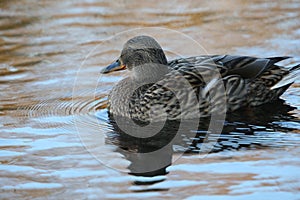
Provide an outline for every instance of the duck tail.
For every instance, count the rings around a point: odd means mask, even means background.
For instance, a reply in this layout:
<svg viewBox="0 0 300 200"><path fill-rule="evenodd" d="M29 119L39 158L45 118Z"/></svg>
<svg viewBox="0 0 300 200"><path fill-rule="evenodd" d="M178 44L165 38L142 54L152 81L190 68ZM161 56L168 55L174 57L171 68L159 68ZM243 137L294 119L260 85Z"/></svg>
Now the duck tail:
<svg viewBox="0 0 300 200"><path fill-rule="evenodd" d="M292 67L291 67L290 71L295 71L300 70L300 64L297 65Z"/></svg>
<svg viewBox="0 0 300 200"><path fill-rule="evenodd" d="M285 86L288 86L295 82L296 79L300 77L300 64L297 65L289 69L289 73L284 77L277 83L270 88L272 90L281 88Z"/></svg>
<svg viewBox="0 0 300 200"><path fill-rule="evenodd" d="M279 57L267 57L269 58L266 58L270 60L269 65L270 66L271 66L278 62L291 58L290 56L281 56Z"/></svg>

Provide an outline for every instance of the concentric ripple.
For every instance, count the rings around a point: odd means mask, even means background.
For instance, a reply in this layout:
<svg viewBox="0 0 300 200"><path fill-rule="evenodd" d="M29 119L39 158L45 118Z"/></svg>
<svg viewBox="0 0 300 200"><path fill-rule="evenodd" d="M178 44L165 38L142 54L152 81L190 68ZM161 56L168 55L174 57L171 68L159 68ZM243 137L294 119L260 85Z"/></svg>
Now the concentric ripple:
<svg viewBox="0 0 300 200"><path fill-rule="evenodd" d="M94 97L90 95L95 91L87 91L80 93L80 97L66 97L54 98L41 101L35 104L17 108L27 114L27 118L34 118L39 120L46 121L44 119L48 120L49 123L54 122L59 124L62 123L72 123L74 117L80 117L81 125L86 126L95 126L99 123L96 119L95 114L96 110L100 110L106 107L106 95L102 94L102 95Z"/></svg>

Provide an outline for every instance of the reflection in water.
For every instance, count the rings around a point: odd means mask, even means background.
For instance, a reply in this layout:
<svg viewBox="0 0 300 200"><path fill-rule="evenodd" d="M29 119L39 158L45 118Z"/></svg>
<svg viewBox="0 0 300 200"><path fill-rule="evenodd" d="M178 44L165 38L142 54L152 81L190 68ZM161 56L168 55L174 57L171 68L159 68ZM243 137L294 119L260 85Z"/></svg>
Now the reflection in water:
<svg viewBox="0 0 300 200"><path fill-rule="evenodd" d="M173 149L172 146L175 141L178 140L175 133L177 132L179 125L177 122L166 122L163 127L158 133L154 133L154 135L146 138L133 136L129 133L120 129L118 125L111 117L109 121L113 128L113 133L111 133L110 142L119 146L118 152L124 154L126 159L128 159L131 163L129 167L130 172L135 175L142 176L148 176L163 175L167 174L166 169L172 162ZM151 128L147 130L147 124L136 122L137 124L144 127L145 134L152 132ZM123 118L124 122L119 120L119 123L122 123L122 127L126 126L127 119ZM129 127L124 130L130 130L133 128ZM139 133L144 135L144 132Z"/></svg>
<svg viewBox="0 0 300 200"><path fill-rule="evenodd" d="M137 176L155 176L168 174L166 168L172 164L172 158L174 153L196 153L201 154L235 149L246 148L283 147L286 145L294 145L292 140L289 140L289 137L285 137L284 132L296 130L292 128L281 127L278 122L292 122L298 125L298 130L300 125L300 121L288 113L296 108L287 105L283 100L279 100L259 107L251 108L246 108L233 113L228 114L221 135L217 133L208 130L209 119L201 119L197 130L190 130L187 122L187 126L183 134L178 134L180 121L166 121L163 128L153 136L145 138L132 136L129 131L131 127L122 130L117 124L121 122L123 128L127 123L129 127L128 119L125 118L117 123L111 115L109 121L113 129L108 135L107 143L111 143L120 147L116 150L123 154L131 163L129 167L130 173ZM213 143L213 149L206 149L202 146L209 143ZM147 127L146 123L135 121L140 126ZM152 129L148 130L144 128L144 131L153 131ZM145 132L140 132L141 135L146 134ZM158 182L155 179L154 183Z"/></svg>

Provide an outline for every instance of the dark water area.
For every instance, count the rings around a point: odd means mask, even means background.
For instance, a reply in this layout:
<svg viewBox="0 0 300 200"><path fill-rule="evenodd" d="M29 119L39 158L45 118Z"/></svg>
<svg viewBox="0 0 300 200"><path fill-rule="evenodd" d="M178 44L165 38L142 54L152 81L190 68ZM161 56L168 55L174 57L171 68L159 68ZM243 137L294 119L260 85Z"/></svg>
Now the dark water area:
<svg viewBox="0 0 300 200"><path fill-rule="evenodd" d="M291 0L267 2L263 1L146 1L81 1L73 0L61 1L1 0L0 5L0 188L0 199L186 199L299 199L300 191L300 84L299 79L282 95L281 100L252 109L244 109L226 116L224 124L217 120L203 120L195 127L188 122L182 124L182 130L178 131L180 124L176 122L167 122L159 135L137 140L123 133L108 115L106 108L107 95L112 87L127 74L119 72L101 76L99 71L117 58L124 42L134 35L146 34L155 37L164 49L168 59L203 54L226 54L247 55L260 57L281 56L293 57L278 64L290 67L300 62L300 2ZM216 124L210 130L208 125L212 122Z"/></svg>

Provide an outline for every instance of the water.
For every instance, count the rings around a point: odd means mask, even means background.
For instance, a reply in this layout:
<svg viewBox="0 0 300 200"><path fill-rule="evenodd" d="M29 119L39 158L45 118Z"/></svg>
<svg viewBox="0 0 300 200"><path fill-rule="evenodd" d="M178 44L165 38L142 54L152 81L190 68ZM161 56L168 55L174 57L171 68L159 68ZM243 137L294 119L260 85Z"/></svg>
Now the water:
<svg viewBox="0 0 300 200"><path fill-rule="evenodd" d="M104 108L107 94L114 84L122 78L122 73L116 73L105 76L99 76L100 69L116 59L122 44L120 35L122 31L145 27L160 27L164 29L142 29L137 31L151 33L158 37L169 58L176 57L180 54L194 55L205 52L212 54L242 54L265 57L269 56L288 55L294 57L281 63L290 66L300 61L300 37L299 14L300 3L296 1L273 2L255 1L250 2L238 1L179 1L165 2L113 1L21 1L0 1L0 88L1 92L0 111L0 199L120 199L124 198L139 199L143 198L160 199L250 199L263 197L265 199L298 199L300 187L299 159L300 147L300 99L299 81L290 87L282 97L282 101L251 111L238 112L228 118L221 137L212 133L209 139L217 142L209 154L198 151L205 149L202 143L206 132L201 129L193 131L193 137L182 135L182 143L190 145L188 152L182 155L186 146L179 143L175 149L170 149L158 158L167 165L174 161L171 165L150 175L132 174L131 170L140 165L135 158L129 157L133 151L149 151L158 144L142 147L125 137L118 135ZM175 30L185 34L200 43L203 49L195 48L188 45L187 40L177 40L174 35L179 35L166 29Z"/></svg>

